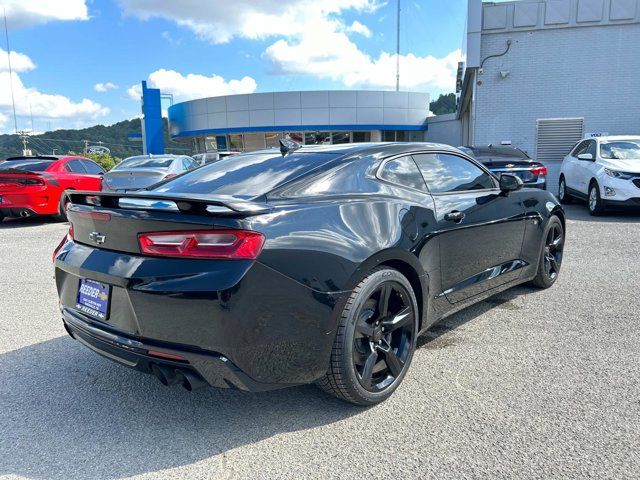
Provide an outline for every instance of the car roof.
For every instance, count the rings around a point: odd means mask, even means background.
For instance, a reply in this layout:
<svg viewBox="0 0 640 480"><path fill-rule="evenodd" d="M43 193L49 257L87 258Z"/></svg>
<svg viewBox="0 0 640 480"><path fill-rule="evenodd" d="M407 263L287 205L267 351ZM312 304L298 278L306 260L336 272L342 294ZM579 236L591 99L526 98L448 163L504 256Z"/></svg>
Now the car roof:
<svg viewBox="0 0 640 480"><path fill-rule="evenodd" d="M627 140L629 140L640 141L640 136L636 135L609 135L607 136L606 136L586 138L583 140L591 139L596 140L600 142L604 141Z"/></svg>
<svg viewBox="0 0 640 480"><path fill-rule="evenodd" d="M355 155L355 154L362 155L383 152L390 154L401 153L409 153L412 151L435 150L444 150L454 152L459 152L459 150L449 145L427 142L364 142L362 143L354 143L331 145L301 145L299 149L293 150L297 153L322 153L348 155L348 154ZM245 155L250 154L260 154L271 153L278 148L273 146L273 148L244 153Z"/></svg>

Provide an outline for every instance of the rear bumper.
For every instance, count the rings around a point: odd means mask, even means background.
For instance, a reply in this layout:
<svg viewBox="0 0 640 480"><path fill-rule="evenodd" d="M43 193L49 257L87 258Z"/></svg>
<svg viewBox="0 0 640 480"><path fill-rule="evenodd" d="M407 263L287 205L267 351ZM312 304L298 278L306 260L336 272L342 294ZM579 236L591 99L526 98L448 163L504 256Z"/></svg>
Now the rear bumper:
<svg viewBox="0 0 640 480"><path fill-rule="evenodd" d="M0 193L0 215L7 217L14 217L56 214L58 205L55 201L53 206L49 195L45 194L10 194Z"/></svg>
<svg viewBox="0 0 640 480"><path fill-rule="evenodd" d="M265 389L313 382L326 372L337 325L337 306L345 298L346 292L319 292L257 262L229 261L207 261L143 257L97 249L70 241L58 252L56 260L56 282L65 325L82 328L83 323L93 328L94 338L101 341L114 335L144 345L161 346L189 358L197 372L211 385L222 385L216 378L226 379L239 388ZM107 320L92 319L76 310L79 282L83 277L110 285L110 306ZM117 340L110 348L122 348L128 354L127 343ZM220 366L226 366L237 378L219 374ZM147 369L148 360L138 359L142 370Z"/></svg>
<svg viewBox="0 0 640 480"><path fill-rule="evenodd" d="M151 375L157 370L153 367L162 367L177 372L180 377L179 382L189 388L201 382L217 388L235 388L248 391L263 391L290 386L285 384L272 384L256 382L224 356L214 352L199 352L164 343L160 344L142 341L126 336L108 331L96 325L83 315L62 306L61 310L65 328L70 336L102 356L123 365ZM148 355L150 350L184 358L184 361L174 360Z"/></svg>

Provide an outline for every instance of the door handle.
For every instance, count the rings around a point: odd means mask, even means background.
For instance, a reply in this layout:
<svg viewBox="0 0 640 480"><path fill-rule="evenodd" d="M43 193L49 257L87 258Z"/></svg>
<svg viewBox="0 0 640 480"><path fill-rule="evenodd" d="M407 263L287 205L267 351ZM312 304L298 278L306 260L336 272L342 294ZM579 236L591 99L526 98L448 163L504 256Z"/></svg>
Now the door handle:
<svg viewBox="0 0 640 480"><path fill-rule="evenodd" d="M456 223L458 223L462 221L465 217L465 213L460 211L452 211L452 212L445 214L444 219L447 221L452 221Z"/></svg>

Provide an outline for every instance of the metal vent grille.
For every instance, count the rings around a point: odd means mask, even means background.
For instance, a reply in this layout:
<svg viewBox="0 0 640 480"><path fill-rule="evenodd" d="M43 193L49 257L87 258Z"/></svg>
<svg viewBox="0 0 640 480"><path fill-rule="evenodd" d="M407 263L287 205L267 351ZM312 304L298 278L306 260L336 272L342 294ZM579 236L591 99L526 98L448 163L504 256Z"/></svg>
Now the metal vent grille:
<svg viewBox="0 0 640 480"><path fill-rule="evenodd" d="M537 119L537 126L536 155L536 160L543 163L558 161L562 161L565 156L570 152L573 146L583 138L583 134L584 118L564 118L562 119Z"/></svg>

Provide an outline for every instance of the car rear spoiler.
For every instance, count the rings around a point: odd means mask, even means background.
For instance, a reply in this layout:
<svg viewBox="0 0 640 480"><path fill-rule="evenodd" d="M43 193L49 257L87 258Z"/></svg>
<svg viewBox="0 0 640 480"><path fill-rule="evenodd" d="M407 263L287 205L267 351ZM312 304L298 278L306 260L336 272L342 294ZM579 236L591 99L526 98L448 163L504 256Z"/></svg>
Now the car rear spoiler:
<svg viewBox="0 0 640 480"><path fill-rule="evenodd" d="M151 192L133 192L129 193L82 191L67 191L66 194L72 204L138 210L150 210L171 211L192 214L203 214L239 216L249 216L267 213L272 209L268 204L252 201L246 201L230 196L220 196L212 198L207 195L177 195L155 194Z"/></svg>

